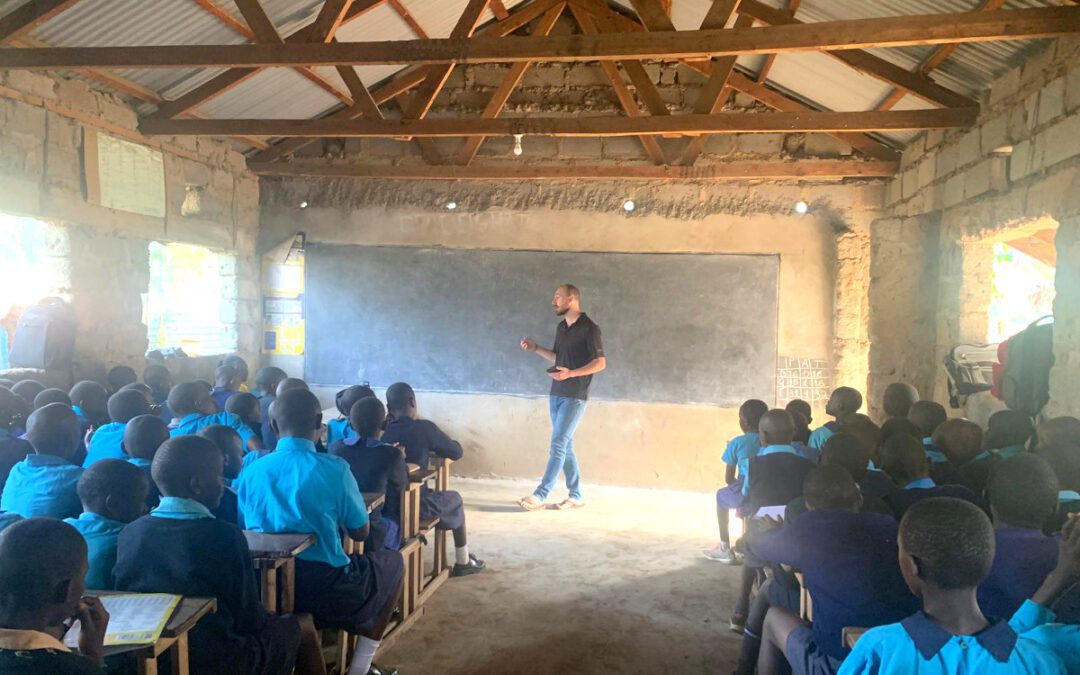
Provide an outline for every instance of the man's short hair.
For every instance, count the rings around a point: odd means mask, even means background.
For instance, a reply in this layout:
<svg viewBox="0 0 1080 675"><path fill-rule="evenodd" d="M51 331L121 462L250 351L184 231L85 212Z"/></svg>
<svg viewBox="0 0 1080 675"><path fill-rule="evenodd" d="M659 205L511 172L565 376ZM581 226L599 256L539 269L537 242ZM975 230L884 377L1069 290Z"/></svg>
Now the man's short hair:
<svg viewBox="0 0 1080 675"><path fill-rule="evenodd" d="M124 389L112 395L108 400L107 409L111 421L119 423L126 423L135 417L151 413L151 407L143 393L136 389Z"/></svg>
<svg viewBox="0 0 1080 675"><path fill-rule="evenodd" d="M83 563L87 560L87 545L81 534L72 526L62 521L44 517L36 517L19 521L6 528L0 536L0 607L7 616L20 611L37 611L55 603L54 593L59 583L77 576Z"/></svg>
<svg viewBox="0 0 1080 675"><path fill-rule="evenodd" d="M141 415L130 420L125 427L123 438L124 451L130 456L148 460L152 460L157 450L170 436L167 425L161 418L154 415Z"/></svg>
<svg viewBox="0 0 1080 675"><path fill-rule="evenodd" d="M987 442L993 450L1011 446L1025 445L1034 432L1034 426L1030 416L1022 412L1008 409L995 412L989 419L987 423Z"/></svg>
<svg viewBox="0 0 1080 675"><path fill-rule="evenodd" d="M987 484L987 495L994 516L1007 525L1040 528L1056 512L1058 501L1058 481L1050 464L1044 458L1028 453L1022 453L1001 461L993 468Z"/></svg>
<svg viewBox="0 0 1080 675"><path fill-rule="evenodd" d="M911 506L906 512L900 524L899 539L906 553L914 558L918 566L919 577L943 590L977 588L989 574L994 557L995 545L993 527L989 519L981 509L964 500L943 497L922 500Z"/></svg>
<svg viewBox="0 0 1080 675"><path fill-rule="evenodd" d="M840 431L854 435L862 444L869 457L878 451L882 442L882 430L869 416L859 413L854 413L844 418L840 425Z"/></svg>
<svg viewBox="0 0 1080 675"><path fill-rule="evenodd" d="M571 284L564 284L560 286L566 295L579 300L581 296L580 291L575 285Z"/></svg>
<svg viewBox="0 0 1080 675"><path fill-rule="evenodd" d="M911 405L920 400L918 392L912 385L900 382L893 382L886 387L883 397L883 408L888 418L906 418L910 410Z"/></svg>
<svg viewBox="0 0 1080 675"><path fill-rule="evenodd" d="M812 417L812 407L807 401L800 399L793 399L786 404L785 409L790 413L797 412L803 415L805 419L810 420Z"/></svg>
<svg viewBox="0 0 1080 675"><path fill-rule="evenodd" d="M310 391L308 384L303 379L289 377L280 381L277 386L275 394L276 397L280 397L286 392L295 390Z"/></svg>
<svg viewBox="0 0 1080 675"><path fill-rule="evenodd" d="M860 409L863 404L863 396L857 389L847 386L842 386L837 388L832 392L831 397L835 397L844 407L845 411L852 413Z"/></svg>
<svg viewBox="0 0 1080 675"><path fill-rule="evenodd" d="M61 403L53 403L36 409L27 420L27 439L35 449L36 453L55 456L70 460L78 452L81 427L78 419L72 408Z"/></svg>
<svg viewBox="0 0 1080 675"><path fill-rule="evenodd" d="M905 418L890 418L884 422L881 427L882 439L883 443L898 434L906 434L921 441L921 430L912 422Z"/></svg>
<svg viewBox="0 0 1080 675"><path fill-rule="evenodd" d="M374 396L370 396L357 401L351 408L349 416L350 423L358 435L363 438L374 438L385 420L386 412L382 402Z"/></svg>
<svg viewBox="0 0 1080 675"><path fill-rule="evenodd" d="M870 455L858 437L852 434L842 432L830 436L823 445L821 456L821 464L829 466L839 466L845 469L856 482L861 481L866 475L870 459Z"/></svg>
<svg viewBox="0 0 1080 675"><path fill-rule="evenodd" d="M222 451L212 441L197 435L185 435L171 438L161 445L154 457L151 469L152 478L165 496L187 496L190 490L190 481L207 463L217 457L222 457Z"/></svg>
<svg viewBox="0 0 1080 675"><path fill-rule="evenodd" d="M36 410L48 405L55 403L59 403L71 407L72 403L71 399L67 393L60 389L54 388L47 388L38 393L33 400L33 408Z"/></svg>

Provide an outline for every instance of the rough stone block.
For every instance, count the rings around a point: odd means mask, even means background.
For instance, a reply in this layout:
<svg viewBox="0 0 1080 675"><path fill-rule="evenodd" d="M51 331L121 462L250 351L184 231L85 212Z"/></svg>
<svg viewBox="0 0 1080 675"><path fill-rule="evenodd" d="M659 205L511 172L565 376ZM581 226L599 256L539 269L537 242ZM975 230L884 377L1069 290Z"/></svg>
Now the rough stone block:
<svg viewBox="0 0 1080 675"><path fill-rule="evenodd" d="M494 64L484 64L486 65L474 67L471 72L474 80L474 85L478 87L497 87L503 80L510 67Z"/></svg>
<svg viewBox="0 0 1080 675"><path fill-rule="evenodd" d="M958 157L957 166L962 167L977 161L981 158L980 139L979 131L977 129L968 132L961 137L958 143Z"/></svg>
<svg viewBox="0 0 1080 675"><path fill-rule="evenodd" d="M68 79L57 80L56 89L57 100L63 105L81 111L97 113L97 102L95 94L86 83L80 80Z"/></svg>
<svg viewBox="0 0 1080 675"><path fill-rule="evenodd" d="M944 130L939 129L933 129L926 132L926 149L932 149L937 147L943 143L945 136Z"/></svg>
<svg viewBox="0 0 1080 675"><path fill-rule="evenodd" d="M40 144L46 137L46 109L16 101L11 101L9 106L5 106L7 110L6 120L2 132L7 133L21 133L37 138Z"/></svg>
<svg viewBox="0 0 1080 675"><path fill-rule="evenodd" d="M958 147L954 144L946 144L938 153L935 159L935 172L937 178L943 178L953 173L957 169Z"/></svg>
<svg viewBox="0 0 1080 675"><path fill-rule="evenodd" d="M732 153L735 149L735 138L729 134L715 134L707 137L703 150L704 154L716 156L726 156Z"/></svg>
<svg viewBox="0 0 1080 675"><path fill-rule="evenodd" d="M1050 122L1063 115L1065 111L1065 78L1059 77L1046 84L1041 91L1039 97L1037 124L1042 125Z"/></svg>
<svg viewBox="0 0 1080 675"><path fill-rule="evenodd" d="M1029 140L1025 140L1015 145L1012 153L1009 159L1009 179L1012 181L1017 181L1028 175L1031 171L1030 164L1031 158L1030 156L1033 149L1033 143Z"/></svg>
<svg viewBox="0 0 1080 675"><path fill-rule="evenodd" d="M1014 144L1020 141L1030 137L1030 131L1027 124L1026 117L1026 109L1021 105L1015 105L1008 109L1007 118L1007 130L1009 141Z"/></svg>
<svg viewBox="0 0 1080 675"><path fill-rule="evenodd" d="M980 136L981 147L984 153L989 153L1000 147L1008 144L1007 118L1002 114L985 122L979 130Z"/></svg>
<svg viewBox="0 0 1080 675"><path fill-rule="evenodd" d="M1065 103L1067 112L1071 113L1080 108L1080 64L1068 72L1066 79Z"/></svg>
<svg viewBox="0 0 1080 675"><path fill-rule="evenodd" d="M919 189L918 182L918 171L914 168L910 168L903 172L900 177L902 184L902 195L905 200L910 199L915 196Z"/></svg>
<svg viewBox="0 0 1080 675"><path fill-rule="evenodd" d="M945 184L944 197L944 208L950 208L964 202L964 174L957 174L948 179Z"/></svg>
<svg viewBox="0 0 1080 675"><path fill-rule="evenodd" d="M604 138L602 142L602 156L606 159L618 159L639 158L644 156L644 151L639 140L634 137L612 137L610 138Z"/></svg>
<svg viewBox="0 0 1080 675"><path fill-rule="evenodd" d="M848 156L852 154L852 148L845 143L831 136L824 134L807 134L803 149L806 154L814 156L833 157Z"/></svg>
<svg viewBox="0 0 1080 675"><path fill-rule="evenodd" d="M565 71L560 64L541 64L539 65L534 65L526 71L521 81L520 86L525 87L551 87L560 88L565 85Z"/></svg>
<svg viewBox="0 0 1080 675"><path fill-rule="evenodd" d="M589 87L610 86L609 80L605 76L600 67L594 64L578 63L566 70L566 76L565 85L571 87Z"/></svg>
<svg viewBox="0 0 1080 675"><path fill-rule="evenodd" d="M756 101L749 95L741 93L735 93L733 107L745 109L755 107Z"/></svg>
<svg viewBox="0 0 1080 675"><path fill-rule="evenodd" d="M888 182L886 193L886 205L893 205L899 202L902 197L902 182L898 179L893 179Z"/></svg>
<svg viewBox="0 0 1080 675"><path fill-rule="evenodd" d="M1028 132L1032 131L1036 127L1038 116L1039 92L1037 91L1030 94L1024 99L1023 106L1025 118L1025 122Z"/></svg>
<svg viewBox="0 0 1080 675"><path fill-rule="evenodd" d="M1043 159L1044 167L1048 167L1080 154L1080 115L1074 115L1064 119L1043 131L1038 137L1045 138L1043 145L1044 155Z"/></svg>
<svg viewBox="0 0 1080 675"><path fill-rule="evenodd" d="M964 195L965 199L971 199L988 192L991 188L991 160L987 159L980 162L971 167L963 174L964 178Z"/></svg>
<svg viewBox="0 0 1080 675"><path fill-rule="evenodd" d="M650 80L654 83L660 83L662 76L662 64L655 62L641 64L648 75Z"/></svg>
<svg viewBox="0 0 1080 675"><path fill-rule="evenodd" d="M736 147L739 153L762 155L777 155L783 150L784 134L736 134Z"/></svg>
<svg viewBox="0 0 1080 675"><path fill-rule="evenodd" d="M10 87L26 93L46 99L56 100L56 81L50 77L25 70L9 70L4 75L3 81Z"/></svg>
<svg viewBox="0 0 1080 675"><path fill-rule="evenodd" d="M1019 89L1021 82L1021 69L1018 67L1009 70L995 80L991 87L989 94L989 102L990 106L995 106L1001 102L1013 96Z"/></svg>
<svg viewBox="0 0 1080 675"><path fill-rule="evenodd" d="M567 158L580 159L584 158L596 160L600 158L603 150L600 137L565 137L559 139L559 155Z"/></svg>
<svg viewBox="0 0 1080 675"><path fill-rule="evenodd" d="M918 176L917 183L921 190L931 184L935 178L935 159L932 153L916 166Z"/></svg>

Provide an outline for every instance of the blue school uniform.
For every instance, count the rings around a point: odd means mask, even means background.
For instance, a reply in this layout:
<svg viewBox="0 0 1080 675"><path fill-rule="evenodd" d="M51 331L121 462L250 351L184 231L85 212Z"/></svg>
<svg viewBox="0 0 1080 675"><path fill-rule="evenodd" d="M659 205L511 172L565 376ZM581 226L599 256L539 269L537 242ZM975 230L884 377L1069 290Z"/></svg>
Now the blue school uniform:
<svg viewBox="0 0 1080 675"><path fill-rule="evenodd" d="M50 455L36 454L28 456L12 468L0 499L0 510L17 513L25 518L44 516L60 519L77 516L82 510L81 503L76 492L76 485L83 472L82 467L74 465L62 458Z"/></svg>
<svg viewBox="0 0 1080 675"><path fill-rule="evenodd" d="M356 432L352 428L347 418L339 418L327 421L327 437L326 444L328 448L337 441L348 439L356 436Z"/></svg>
<svg viewBox="0 0 1080 675"><path fill-rule="evenodd" d="M1002 459L1007 459L1011 457L1025 452L1025 444L1019 444L1017 445L1012 445L1003 447L996 450L996 454Z"/></svg>
<svg viewBox="0 0 1080 675"><path fill-rule="evenodd" d="M276 446L277 440L277 436L271 427L271 417L269 409L276 397L270 394L265 394L259 398L261 414L261 437L264 447L268 450L273 450Z"/></svg>
<svg viewBox="0 0 1080 675"><path fill-rule="evenodd" d="M1003 527L995 530L995 556L989 575L978 588L978 600L981 611L988 617L1005 618L1012 616L1020 607L1026 599L1032 596L1056 565L1058 560L1059 543L1057 538L1047 536L1039 529L1015 527Z"/></svg>
<svg viewBox="0 0 1080 675"><path fill-rule="evenodd" d="M121 445L126 427L126 423L111 422L96 429L87 448L87 456L83 463L83 468L88 468L94 463L103 459L113 458L126 460L127 456L123 451Z"/></svg>
<svg viewBox="0 0 1080 675"><path fill-rule="evenodd" d="M68 518L63 520L80 532L87 544L89 565L85 580L86 588L94 590L111 590L114 586L112 577L117 555L117 542L120 532L127 524L109 519L96 513L84 512L77 518Z"/></svg>
<svg viewBox="0 0 1080 675"><path fill-rule="evenodd" d="M815 464L818 464L821 456L821 449L808 446L798 441L793 441L792 446L798 455L810 461Z"/></svg>
<svg viewBox="0 0 1080 675"><path fill-rule="evenodd" d="M226 412L226 401L232 396L240 392L222 387L214 387L211 392L211 397L217 407L219 412Z"/></svg>
<svg viewBox="0 0 1080 675"><path fill-rule="evenodd" d="M228 426L237 431L241 438L246 452L248 440L254 436L250 428L235 414L226 412L221 412L205 416L199 413L192 413L180 419L176 427L170 430L170 436L194 435L207 426L218 425Z"/></svg>
<svg viewBox="0 0 1080 675"><path fill-rule="evenodd" d="M742 493L747 495L749 488L746 479L749 468L749 460L756 455L760 449L759 433L755 432L748 432L734 438L729 441L722 456L722 461L726 464L736 466L737 476L742 478Z"/></svg>
<svg viewBox="0 0 1080 675"><path fill-rule="evenodd" d="M19 514L15 513L0 512L0 532L1 532L11 525L23 519Z"/></svg>
<svg viewBox="0 0 1080 675"><path fill-rule="evenodd" d="M28 456L35 453L30 443L7 430L0 428L0 493L12 468Z"/></svg>
<svg viewBox="0 0 1080 675"><path fill-rule="evenodd" d="M1009 622L1016 632L1024 638L1038 643L1050 649L1062 659L1068 672L1072 675L1080 674L1080 626L1073 624L1057 623L1057 616L1053 611L1030 600L1025 600Z"/></svg>
<svg viewBox="0 0 1080 675"><path fill-rule="evenodd" d="M936 448L933 443L932 437L923 437L922 442L927 456L935 463L943 463L948 462L948 458Z"/></svg>
<svg viewBox="0 0 1080 675"><path fill-rule="evenodd" d="M812 432L808 440L807 444L810 448L821 449L829 438L833 435L839 432L840 427L839 423L834 420L827 423Z"/></svg>

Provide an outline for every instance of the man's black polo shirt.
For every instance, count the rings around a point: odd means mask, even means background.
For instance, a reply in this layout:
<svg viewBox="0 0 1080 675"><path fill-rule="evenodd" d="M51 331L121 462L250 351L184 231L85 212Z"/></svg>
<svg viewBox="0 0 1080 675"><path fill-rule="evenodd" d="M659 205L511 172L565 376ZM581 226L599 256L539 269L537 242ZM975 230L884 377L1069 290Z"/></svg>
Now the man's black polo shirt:
<svg viewBox="0 0 1080 675"><path fill-rule="evenodd" d="M589 318L586 314L582 313L572 326L568 327L564 319L558 323L553 350L556 356L555 365L573 370L584 366L596 359L604 356L600 327ZM550 395L587 400L592 375L582 377L576 377L561 381L553 381Z"/></svg>

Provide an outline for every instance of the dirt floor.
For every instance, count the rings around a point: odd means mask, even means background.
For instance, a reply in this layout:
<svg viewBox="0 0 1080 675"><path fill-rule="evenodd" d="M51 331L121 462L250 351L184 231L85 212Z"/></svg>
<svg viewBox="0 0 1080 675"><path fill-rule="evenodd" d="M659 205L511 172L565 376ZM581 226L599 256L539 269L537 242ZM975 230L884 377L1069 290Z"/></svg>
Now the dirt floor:
<svg viewBox="0 0 1080 675"><path fill-rule="evenodd" d="M489 570L477 576L448 580L426 605L426 614L375 662L399 668L402 675L484 673L558 674L583 673L728 673L735 665L740 639L727 629L740 569L705 560L700 551L715 542L716 526L712 494L590 486L585 489L588 507L574 511L522 512L513 502L532 491L531 481L454 479L450 487L461 492L467 506L471 550L488 563Z"/></svg>

